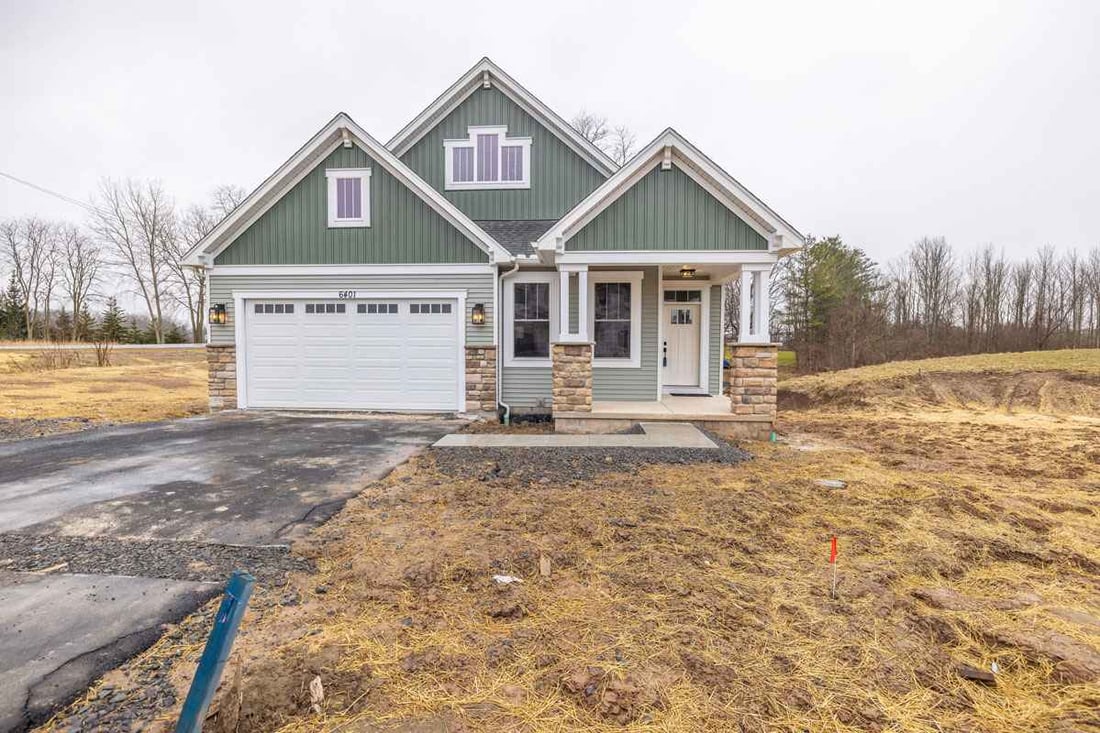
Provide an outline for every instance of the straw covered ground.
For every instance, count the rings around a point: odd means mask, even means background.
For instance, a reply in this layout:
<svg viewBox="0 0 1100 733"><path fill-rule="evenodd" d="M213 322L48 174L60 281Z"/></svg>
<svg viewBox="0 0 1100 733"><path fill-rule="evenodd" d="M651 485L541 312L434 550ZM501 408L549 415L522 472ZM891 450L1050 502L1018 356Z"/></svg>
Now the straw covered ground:
<svg viewBox="0 0 1100 733"><path fill-rule="evenodd" d="M755 459L737 464L657 465L580 480L570 474L521 480L474 462L463 471L427 453L375 484L296 549L316 560L317 573L292 576L286 588L260 589L225 675L207 729L251 731L597 731L1100 730L1100 384L1088 369L928 369L898 374L834 375L849 391L791 380L800 408L784 411L780 444L745 444ZM171 658L172 679L182 694L201 645L164 642L138 661L147 665ZM829 541L839 542L836 596L831 593ZM136 679L133 666L108 676L114 690ZM1006 374L1024 384L1003 400ZM842 480L843 489L818 485L820 479ZM493 575L515 576L523 582L501 583Z"/></svg>

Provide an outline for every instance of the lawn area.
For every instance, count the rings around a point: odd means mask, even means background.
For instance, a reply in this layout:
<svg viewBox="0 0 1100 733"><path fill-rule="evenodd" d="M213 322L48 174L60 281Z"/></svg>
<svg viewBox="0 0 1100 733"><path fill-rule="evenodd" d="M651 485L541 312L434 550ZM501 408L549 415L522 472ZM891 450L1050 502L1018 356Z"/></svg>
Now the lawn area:
<svg viewBox="0 0 1100 733"><path fill-rule="evenodd" d="M68 351L44 347L22 351L0 350L0 419L45 421L69 419L88 420L95 422L126 422L156 420L198 414L206 410L207 372L204 349L118 349L111 352L111 366L97 367L94 351Z"/></svg>
<svg viewBox="0 0 1100 733"><path fill-rule="evenodd" d="M585 477L538 459L505 461L472 453L465 464L430 451L376 483L295 549L316 561L317 572L293 576L286 587L258 589L216 701L211 730L358 731L789 731L1096 730L1100 680L1100 382L1082 353L1004 356L1031 372L984 357L946 362L944 375L969 374L975 395L997 395L1005 378L1077 389L1075 397L991 402L914 389L896 397L898 375L924 380L928 362L828 376L862 395L860 402L828 402L829 389L782 415L783 442L746 445L756 458L740 464L657 464L626 471L608 460L585 464L597 475ZM201 648L170 632L156 646L105 680L119 689L141 689L142 670L169 664L182 696ZM961 664L986 672L997 664L994 685L963 678ZM829 543L838 538L837 593L832 596ZM317 677L324 697L311 703L309 689ZM820 479L844 480L844 489L821 486ZM523 582L495 583L492 575L516 576ZM173 711L166 711L159 727L169 729Z"/></svg>

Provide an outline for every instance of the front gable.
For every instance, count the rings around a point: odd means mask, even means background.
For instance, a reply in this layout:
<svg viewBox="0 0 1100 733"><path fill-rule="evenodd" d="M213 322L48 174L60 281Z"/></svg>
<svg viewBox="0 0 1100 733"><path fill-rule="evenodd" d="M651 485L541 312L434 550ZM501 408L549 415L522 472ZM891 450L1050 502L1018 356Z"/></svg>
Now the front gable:
<svg viewBox="0 0 1100 733"><path fill-rule="evenodd" d="M667 171L657 164L630 188L565 242L565 251L624 250L768 250L768 241L694 180L675 162Z"/></svg>
<svg viewBox="0 0 1100 733"><path fill-rule="evenodd" d="M494 85L489 88L478 87L401 155L401 160L473 220L556 220L606 180L606 174L595 167ZM507 127L507 138L530 138L530 188L509 189L446 190L444 140L464 140L470 137L470 127L499 126Z"/></svg>
<svg viewBox="0 0 1100 733"><path fill-rule="evenodd" d="M485 252L358 146L338 146L242 232L215 259L215 265L294 264L418 264L485 263L488 256ZM369 191L370 227L335 228L329 226L326 169L371 169Z"/></svg>

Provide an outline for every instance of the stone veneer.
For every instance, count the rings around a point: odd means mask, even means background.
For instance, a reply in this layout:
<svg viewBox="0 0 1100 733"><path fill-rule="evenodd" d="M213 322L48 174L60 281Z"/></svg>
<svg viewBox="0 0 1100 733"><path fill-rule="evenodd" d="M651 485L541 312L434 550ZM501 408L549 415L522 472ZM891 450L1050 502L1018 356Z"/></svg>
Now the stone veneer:
<svg viewBox="0 0 1100 733"><path fill-rule="evenodd" d="M552 366L552 413L592 412L592 363L593 343L554 343L551 348Z"/></svg>
<svg viewBox="0 0 1100 733"><path fill-rule="evenodd" d="M211 412L237 408L236 357L236 350L234 345L212 345L208 344L206 348L208 365L208 376L209 408Z"/></svg>
<svg viewBox="0 0 1100 733"><path fill-rule="evenodd" d="M776 415L777 393L777 366L778 344L734 344L732 348L729 394L731 402L731 411L736 415L748 415L765 417L774 422Z"/></svg>
<svg viewBox="0 0 1100 733"><path fill-rule="evenodd" d="M465 350L465 379L466 383L465 412L470 413L478 413L495 418L497 413L496 376L497 346L480 346L466 345Z"/></svg>

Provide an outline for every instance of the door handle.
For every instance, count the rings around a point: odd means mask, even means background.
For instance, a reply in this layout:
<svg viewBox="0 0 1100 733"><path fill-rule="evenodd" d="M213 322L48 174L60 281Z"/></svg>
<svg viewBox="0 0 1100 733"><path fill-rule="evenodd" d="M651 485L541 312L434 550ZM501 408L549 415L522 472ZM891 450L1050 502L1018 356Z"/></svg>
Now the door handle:
<svg viewBox="0 0 1100 733"><path fill-rule="evenodd" d="M667 353L668 347L666 339L663 343L663 351L662 366L666 368L668 364Z"/></svg>

